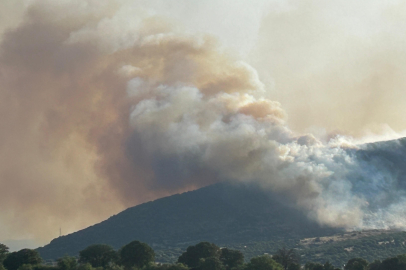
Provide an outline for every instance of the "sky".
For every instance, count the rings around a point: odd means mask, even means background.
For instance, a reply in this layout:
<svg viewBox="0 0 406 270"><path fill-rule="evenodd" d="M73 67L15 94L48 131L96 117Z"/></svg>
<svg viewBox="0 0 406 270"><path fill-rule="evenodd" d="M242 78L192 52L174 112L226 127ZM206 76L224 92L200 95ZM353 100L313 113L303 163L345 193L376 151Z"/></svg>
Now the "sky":
<svg viewBox="0 0 406 270"><path fill-rule="evenodd" d="M377 169L376 164L366 166L346 149L359 149L363 143L400 138L406 134L405 108L406 34L406 4L401 1L378 1L266 0L243 1L219 0L117 0L111 1L81 0L1 0L0 6L0 167L0 242L11 243L16 250L23 245L43 245L59 235L59 228L65 234L87 227L133 205L226 180L257 183L273 192L286 194L293 204L307 212L309 217L323 224L353 228L402 227L403 193L394 193L396 175L381 168L382 177L366 184L373 187L385 184L386 189L378 189L381 197L395 196L396 202L373 199L374 189L357 190L355 181L369 177L365 172ZM390 209L391 216L382 216L382 211Z"/></svg>

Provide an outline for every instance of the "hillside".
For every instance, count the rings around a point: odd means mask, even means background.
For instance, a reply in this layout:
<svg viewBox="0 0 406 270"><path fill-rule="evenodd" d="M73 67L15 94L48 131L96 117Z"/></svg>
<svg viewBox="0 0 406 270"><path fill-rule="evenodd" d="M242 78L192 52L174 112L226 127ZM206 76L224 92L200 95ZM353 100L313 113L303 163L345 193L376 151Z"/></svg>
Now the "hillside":
<svg viewBox="0 0 406 270"><path fill-rule="evenodd" d="M328 260L333 264L337 266L341 266L352 258L361 257L371 262L377 259L382 260L386 258L406 253L406 232L402 232L389 230L372 230L370 231L365 231L349 232L342 234L327 237L308 239L304 239L299 242L296 247L302 256L302 261L313 261L323 263Z"/></svg>
<svg viewBox="0 0 406 270"><path fill-rule="evenodd" d="M406 253L406 232L391 230L370 230L366 231L360 231L344 232L323 237L304 238L299 240L289 240L285 242L273 241L253 241L242 244L233 244L228 247L241 250L247 259L265 253L274 254L277 249L285 247L295 248L301 256L301 261L303 264L310 261L322 263L323 265L327 260L337 267L342 267L349 259L359 257L363 258L371 262L377 259L383 259Z"/></svg>
<svg viewBox="0 0 406 270"><path fill-rule="evenodd" d="M54 239L50 244L38 249L42 257L46 259L53 259L66 255L77 255L79 251L91 244L98 243L106 243L118 248L135 239L145 242L152 246L158 254L158 260L167 261L176 259L177 254L190 245L202 241L211 241L221 246L225 245L234 246L245 243L263 241L284 243L290 239L292 245L301 238L330 235L338 232L338 229L322 228L316 223L308 220L303 213L282 203L275 197L253 186L237 185L226 183L220 183L197 190L160 199L130 208L100 223L75 233Z"/></svg>
<svg viewBox="0 0 406 270"><path fill-rule="evenodd" d="M66 255L77 255L79 251L94 243L110 244L117 249L133 240L139 240L152 246L156 253L158 262L173 262L190 245L203 241L209 241L219 245L241 250L248 258L265 253L272 253L282 247L296 248L301 254L304 261L320 261L329 260L338 266L353 257L362 256L369 260L397 255L406 252L406 234L401 232L386 230L346 233L340 229L323 227L307 218L304 213L288 205L275 195L251 185L235 184L224 182L196 190L159 199L130 208L100 223L75 233L57 238L38 250L44 259L53 259ZM352 183L352 189L367 198L375 208L386 209L392 204L400 203L404 197L406 184L406 138L363 145L360 149L349 148L346 151L357 160L357 170L348 176Z"/></svg>

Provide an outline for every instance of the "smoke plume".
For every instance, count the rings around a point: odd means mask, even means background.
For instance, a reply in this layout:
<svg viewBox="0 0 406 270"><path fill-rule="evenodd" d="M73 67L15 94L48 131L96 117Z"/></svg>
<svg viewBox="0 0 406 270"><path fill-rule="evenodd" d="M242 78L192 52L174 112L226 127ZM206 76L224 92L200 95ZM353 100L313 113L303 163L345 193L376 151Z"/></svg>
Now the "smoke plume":
<svg viewBox="0 0 406 270"><path fill-rule="evenodd" d="M251 54L250 62L258 71L262 80L272 87L273 98L281 102L289 115L289 125L297 131L318 131L322 129L359 136L367 135L365 129L384 134L386 125L399 132L405 129L404 120L399 116L405 113L405 99L404 91L406 84L403 75L406 71L405 45L406 5L400 1L360 1L356 3L346 0L340 0L327 3L321 0L286 0L272 5L264 16L258 32L258 40Z"/></svg>
<svg viewBox="0 0 406 270"><path fill-rule="evenodd" d="M257 183L272 192L284 195L289 203L306 211L310 217L326 225L350 228L382 228L403 226L405 191L399 169L404 158L402 141L371 145L356 143L350 137L329 135L319 138L310 134L298 134L288 126L287 114L280 103L272 98L268 82L262 82L256 69L230 52L212 35L194 33L192 28L182 28L182 19L175 20L169 14L174 8L170 1L63 1L21 1L26 8L15 13L1 33L0 60L0 204L0 239L21 238L49 239L57 235L60 227L67 233L99 221L127 207L163 196L197 188L223 180ZM263 28L274 18L270 12L264 17ZM282 86L295 88L301 81L294 78L294 82ZM279 61L275 61L275 68L286 71ZM247 41L242 50L247 50L251 43ZM268 6L258 0L258 7ZM10 4L9 10L17 8Z"/></svg>

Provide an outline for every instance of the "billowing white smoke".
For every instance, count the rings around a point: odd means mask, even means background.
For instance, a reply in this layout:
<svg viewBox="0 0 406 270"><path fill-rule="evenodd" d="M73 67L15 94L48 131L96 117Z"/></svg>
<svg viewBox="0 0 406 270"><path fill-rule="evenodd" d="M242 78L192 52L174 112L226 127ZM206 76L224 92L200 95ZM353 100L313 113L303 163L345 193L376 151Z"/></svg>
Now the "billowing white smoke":
<svg viewBox="0 0 406 270"><path fill-rule="evenodd" d="M134 145L153 168L154 176L152 184L160 186L181 186L202 175L220 180L229 180L259 183L273 192L285 194L295 205L308 211L310 217L326 225L351 228L378 228L403 227L403 192L396 189L398 182L395 173L388 171L389 168L366 161L361 156L357 156L357 150L343 146L339 136L328 144L323 144L311 135L296 137L287 127L283 119L284 114L278 103L265 98L261 83L257 79L256 72L246 64L235 62L235 66L246 69L254 87L243 92L237 91L222 92L203 91L186 82L178 81L171 85L165 85L135 77L129 82L127 91L130 97L137 99L131 111L131 122L134 132L129 144ZM382 198L392 197L392 202L383 203Z"/></svg>
<svg viewBox="0 0 406 270"><path fill-rule="evenodd" d="M269 89L261 82L255 69L232 56L211 37L182 30L169 23L148 6L165 1L137 1L130 6L124 1L23 1L28 7L23 18L15 18L16 24L1 35L0 60L0 203L5 210L0 213L0 239L17 236L50 239L61 225L68 231L73 231L96 222L126 207L166 195L197 188L224 180L256 183L273 193L283 195L285 201L307 212L309 216L323 224L341 227L402 227L404 191L399 163L404 154L394 151L403 147L382 144L372 151L369 146L354 146L339 137L324 142L309 134L299 136L289 128L286 114L280 103L270 97Z"/></svg>

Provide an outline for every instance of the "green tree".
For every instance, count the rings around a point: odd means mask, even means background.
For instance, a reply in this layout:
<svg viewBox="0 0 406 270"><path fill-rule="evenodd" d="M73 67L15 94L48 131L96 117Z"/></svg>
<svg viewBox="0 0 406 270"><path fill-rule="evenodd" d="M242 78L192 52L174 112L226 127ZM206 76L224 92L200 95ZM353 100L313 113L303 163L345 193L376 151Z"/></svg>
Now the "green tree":
<svg viewBox="0 0 406 270"><path fill-rule="evenodd" d="M285 270L294 270L299 268L300 270L300 257L297 252L293 249L289 249L283 248L277 251L277 253L271 258L273 259L280 264L281 264L284 269Z"/></svg>
<svg viewBox="0 0 406 270"><path fill-rule="evenodd" d="M15 252L9 253L5 260L3 262L4 267L8 270L16 270L21 266L25 264L32 265L37 265L41 263L42 259L39 254L36 250L28 249L22 249L22 250Z"/></svg>
<svg viewBox="0 0 406 270"><path fill-rule="evenodd" d="M84 264L80 264L77 268L77 270L93 270L93 268L90 263L82 263Z"/></svg>
<svg viewBox="0 0 406 270"><path fill-rule="evenodd" d="M115 263L113 263L109 264L106 268L105 266L104 270L124 270L124 267Z"/></svg>
<svg viewBox="0 0 406 270"><path fill-rule="evenodd" d="M383 260L379 268L379 270L402 270L406 269L406 255L399 255L399 256Z"/></svg>
<svg viewBox="0 0 406 270"><path fill-rule="evenodd" d="M380 270L381 265L381 261L379 260L374 260L373 262L368 265L368 270Z"/></svg>
<svg viewBox="0 0 406 270"><path fill-rule="evenodd" d="M33 265L33 270L59 270L57 266L46 265L42 264L38 264L34 266Z"/></svg>
<svg viewBox="0 0 406 270"><path fill-rule="evenodd" d="M382 270L396 270L400 269L399 266L399 259L395 257L391 258L388 258L382 261L382 264L381 264L379 269Z"/></svg>
<svg viewBox="0 0 406 270"><path fill-rule="evenodd" d="M57 265L59 270L76 270L77 266L77 261L75 257L65 256L63 257L58 259L57 261Z"/></svg>
<svg viewBox="0 0 406 270"><path fill-rule="evenodd" d="M153 249L145 243L143 243L138 241L134 241L122 247L119 251L120 261L123 266L128 269L134 266L140 268L155 260L155 254Z"/></svg>
<svg viewBox="0 0 406 270"><path fill-rule="evenodd" d="M178 262L186 265L193 268L198 266L200 259L207 259L205 258L213 257L220 258L221 252L220 248L214 244L207 242L202 242L194 246L189 246L185 252L178 258Z"/></svg>
<svg viewBox="0 0 406 270"><path fill-rule="evenodd" d="M327 260L323 266L323 270L333 270L336 268L328 261Z"/></svg>
<svg viewBox="0 0 406 270"><path fill-rule="evenodd" d="M166 269L169 270L188 270L189 268L183 264L179 263L175 263L177 264L168 265L170 266Z"/></svg>
<svg viewBox="0 0 406 270"><path fill-rule="evenodd" d="M158 264L152 263L148 263L146 266L142 267L142 270L167 270L168 266L169 265L163 264ZM141 268L133 267L132 266L131 270L138 270Z"/></svg>
<svg viewBox="0 0 406 270"><path fill-rule="evenodd" d="M223 264L218 257L208 257L210 258L200 259L197 269L198 270L224 270L225 268Z"/></svg>
<svg viewBox="0 0 406 270"><path fill-rule="evenodd" d="M92 267L105 267L117 260L118 256L117 257L117 253L111 246L104 244L96 244L90 246L79 252L79 262L83 264L90 263Z"/></svg>
<svg viewBox="0 0 406 270"><path fill-rule="evenodd" d="M337 270L328 260L324 265L323 265L319 263L311 262L307 262L304 267L304 270ZM337 269L339 270L341 269Z"/></svg>
<svg viewBox="0 0 406 270"><path fill-rule="evenodd" d="M324 266L322 264L318 263L311 262L307 262L304 267L305 270L324 270Z"/></svg>
<svg viewBox="0 0 406 270"><path fill-rule="evenodd" d="M359 258L353 258L348 261L344 268L346 270L366 270L368 265L368 263L365 259Z"/></svg>
<svg viewBox="0 0 406 270"><path fill-rule="evenodd" d="M238 266L243 265L244 261L244 256L241 251L229 249L227 248L222 248L221 251L220 259L224 266L228 269L230 269Z"/></svg>
<svg viewBox="0 0 406 270"><path fill-rule="evenodd" d="M9 248L5 245L0 243L0 265L3 262L9 253Z"/></svg>
<svg viewBox="0 0 406 270"><path fill-rule="evenodd" d="M33 266L30 264L25 264L21 265L18 269L19 270L33 270Z"/></svg>
<svg viewBox="0 0 406 270"><path fill-rule="evenodd" d="M148 265L142 268L142 270L188 270L190 269L186 266L182 264L176 263L178 264L161 264L149 263Z"/></svg>
<svg viewBox="0 0 406 270"><path fill-rule="evenodd" d="M283 270L283 267L269 256L268 255L265 255L261 256L252 258L248 264L247 264L245 269L248 270Z"/></svg>

